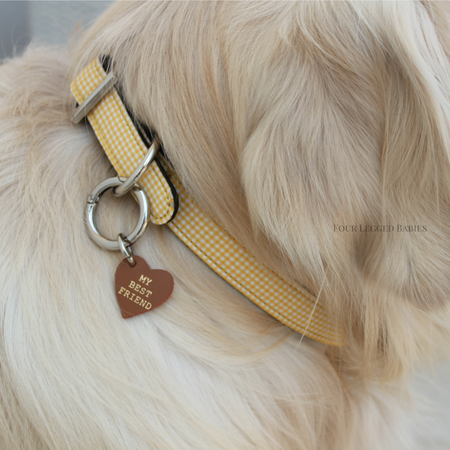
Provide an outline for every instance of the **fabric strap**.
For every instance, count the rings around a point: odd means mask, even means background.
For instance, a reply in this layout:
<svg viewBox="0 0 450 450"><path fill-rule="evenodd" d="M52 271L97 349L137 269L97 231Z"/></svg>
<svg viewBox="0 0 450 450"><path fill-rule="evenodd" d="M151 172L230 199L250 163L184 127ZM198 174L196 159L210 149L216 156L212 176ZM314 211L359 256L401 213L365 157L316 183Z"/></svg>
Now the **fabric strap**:
<svg viewBox="0 0 450 450"><path fill-rule="evenodd" d="M197 203L188 193L171 167L159 156L150 166L139 181L149 200L152 212L150 219L153 223L160 225L165 224L198 256L212 269L230 284L269 314L294 330L322 343L335 346L343 345L340 331L327 315L323 307L311 293L302 287L286 280L267 266L257 261L217 220L201 209ZM130 176L146 152L149 144L131 118L117 90L113 87L86 116L102 146L119 175L125 177ZM101 61L97 58L83 70L72 83L71 90L79 105L97 88L107 75Z"/></svg>

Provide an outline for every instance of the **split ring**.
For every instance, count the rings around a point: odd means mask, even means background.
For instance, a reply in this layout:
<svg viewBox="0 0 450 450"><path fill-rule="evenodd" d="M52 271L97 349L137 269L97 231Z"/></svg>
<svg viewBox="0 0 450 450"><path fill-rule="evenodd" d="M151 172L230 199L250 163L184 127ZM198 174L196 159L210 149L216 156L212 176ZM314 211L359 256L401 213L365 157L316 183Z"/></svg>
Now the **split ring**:
<svg viewBox="0 0 450 450"><path fill-rule="evenodd" d="M96 244L105 249L111 251L119 251L120 247L117 240L111 240L104 237L100 234L95 224L94 219L95 211L98 203L101 197L108 189L117 187L123 184L119 177L113 177L105 180L95 187L88 199L85 214L87 230L89 235ZM149 215L149 207L146 195L142 189L135 185L131 190L138 202L140 210L138 222L136 226L128 236L122 235L122 239L126 241L130 245L136 242L143 234L148 223Z"/></svg>
<svg viewBox="0 0 450 450"><path fill-rule="evenodd" d="M127 242L125 236L124 238L123 234L119 233L117 240L118 244L119 244L119 248L123 256L127 259L130 266L133 267L137 264L136 263L134 259L134 254L131 246L132 245Z"/></svg>

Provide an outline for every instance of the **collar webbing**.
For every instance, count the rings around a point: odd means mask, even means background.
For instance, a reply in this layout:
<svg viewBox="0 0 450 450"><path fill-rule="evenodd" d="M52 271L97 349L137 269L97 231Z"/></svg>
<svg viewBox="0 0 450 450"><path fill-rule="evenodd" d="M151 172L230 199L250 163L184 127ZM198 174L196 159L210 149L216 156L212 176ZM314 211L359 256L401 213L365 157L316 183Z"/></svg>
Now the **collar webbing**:
<svg viewBox="0 0 450 450"><path fill-rule="evenodd" d="M342 345L342 339L338 330L328 317L323 307L313 295L299 285L287 281L271 269L258 261L215 219L201 209L197 203L186 191L176 174L162 158L155 159L138 182L148 197L152 212L150 219L154 224L165 224L198 256L213 270L244 295L276 319L298 332L320 342L331 345ZM146 153L148 144L141 136L126 109L116 89L112 88L87 115L97 137L111 162L120 176L129 177ZM101 83L108 75L97 58L83 70L72 83L71 90L77 102L81 104Z"/></svg>

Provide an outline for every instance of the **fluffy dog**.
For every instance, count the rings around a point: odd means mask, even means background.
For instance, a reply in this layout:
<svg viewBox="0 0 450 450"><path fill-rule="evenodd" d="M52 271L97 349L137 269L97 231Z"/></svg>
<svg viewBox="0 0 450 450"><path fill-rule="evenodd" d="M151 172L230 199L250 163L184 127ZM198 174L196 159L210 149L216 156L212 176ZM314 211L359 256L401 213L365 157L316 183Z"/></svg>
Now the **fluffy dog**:
<svg viewBox="0 0 450 450"><path fill-rule="evenodd" d="M249 2L124 2L114 5L86 35L69 57L59 51L30 49L25 56L0 67L0 179L2 247L1 260L0 421L1 449L208 449L321 449L398 449L412 445L403 422L408 406L405 380L418 363L435 361L449 345L450 241L450 26L448 7L439 3ZM88 125L71 125L69 83L88 62L102 54L111 55L124 98L136 117L156 130L175 169L191 195L262 261L313 292L344 331L345 347L328 347L305 338L277 322L224 282L166 228L152 225L133 248L155 268L170 270L175 279L175 292L165 305L151 313L123 321L116 304L112 277L122 256L99 249L86 235L83 217L85 199L94 185L115 173ZM130 197L101 204L100 220L105 236L132 228L136 208Z"/></svg>

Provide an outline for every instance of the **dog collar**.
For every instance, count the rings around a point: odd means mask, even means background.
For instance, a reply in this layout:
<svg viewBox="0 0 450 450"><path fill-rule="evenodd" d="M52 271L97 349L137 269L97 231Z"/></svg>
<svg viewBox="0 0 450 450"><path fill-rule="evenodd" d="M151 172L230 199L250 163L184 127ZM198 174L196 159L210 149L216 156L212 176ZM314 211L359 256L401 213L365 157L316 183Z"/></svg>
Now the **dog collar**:
<svg viewBox="0 0 450 450"><path fill-rule="evenodd" d="M158 155L139 179L139 184L147 196L151 206L150 221L158 225L166 224L184 243L214 271L245 296L276 319L299 333L322 343L335 346L342 345L342 339L339 331L315 296L301 286L286 280L269 267L257 261L255 257L214 218L202 209L186 190L175 172L162 155ZM133 120L114 84L113 74L109 73L110 61L106 57L93 60L71 84L71 90L79 106L77 110L87 117L99 141L119 176L128 178L135 170L151 145L151 135L144 127ZM89 111L82 111L89 97Z"/></svg>

